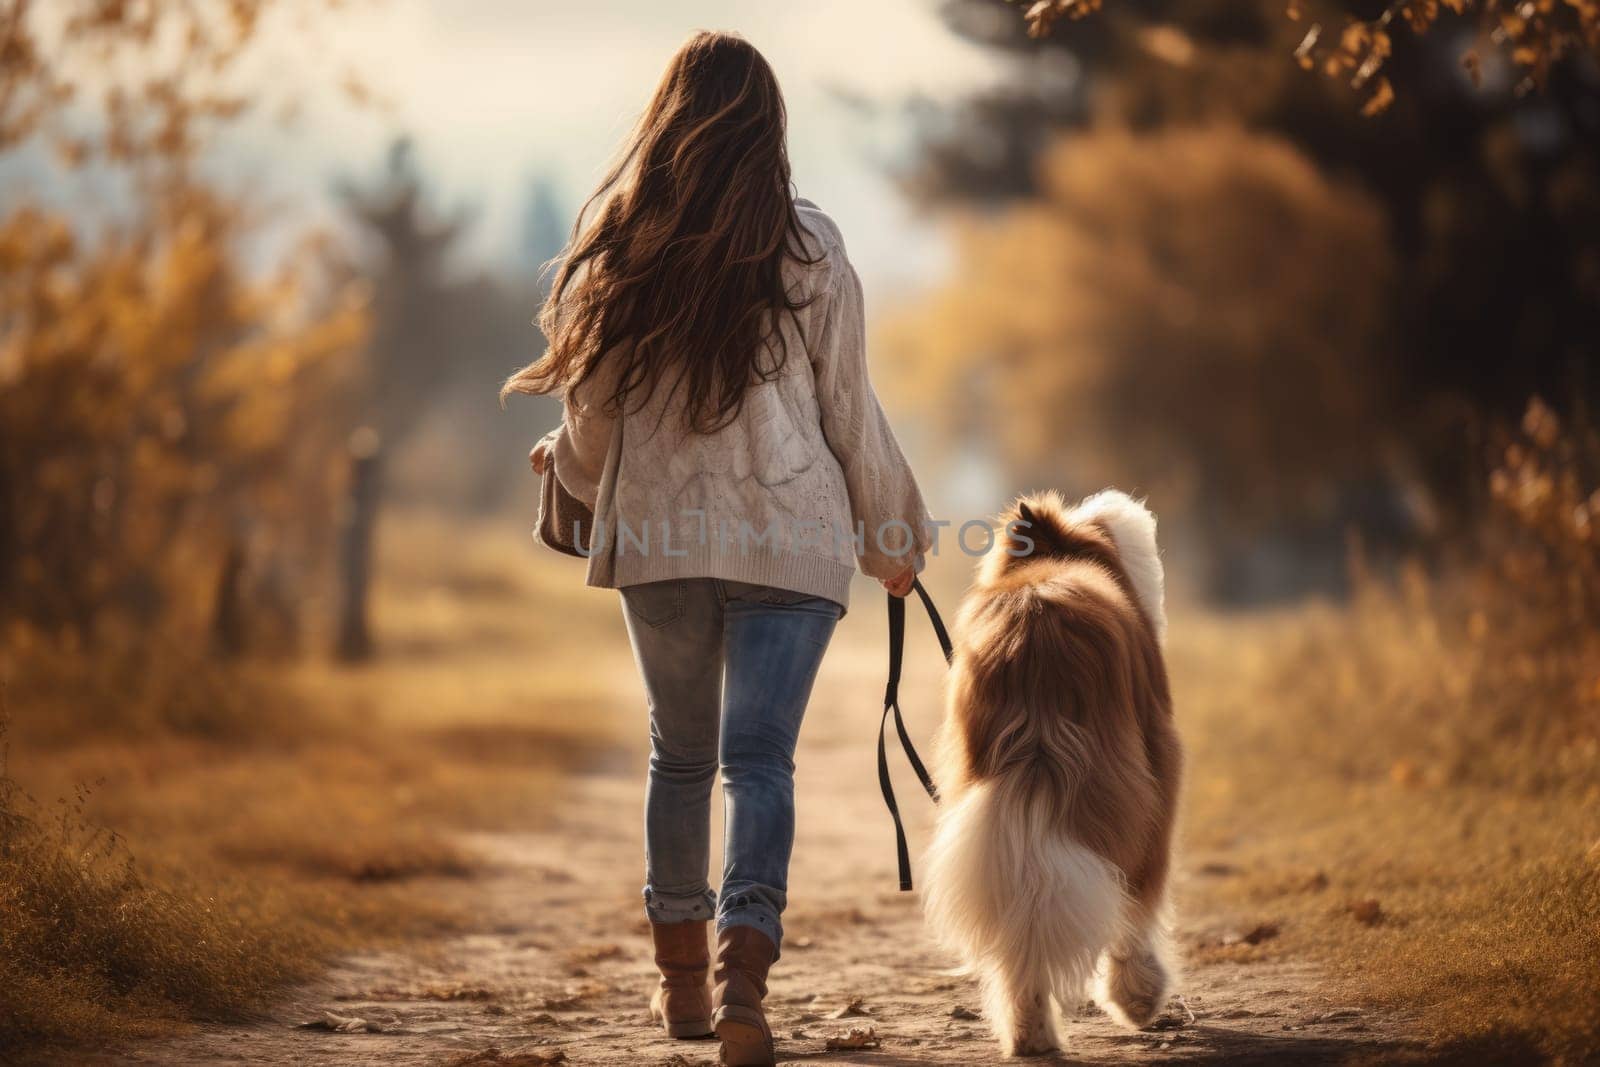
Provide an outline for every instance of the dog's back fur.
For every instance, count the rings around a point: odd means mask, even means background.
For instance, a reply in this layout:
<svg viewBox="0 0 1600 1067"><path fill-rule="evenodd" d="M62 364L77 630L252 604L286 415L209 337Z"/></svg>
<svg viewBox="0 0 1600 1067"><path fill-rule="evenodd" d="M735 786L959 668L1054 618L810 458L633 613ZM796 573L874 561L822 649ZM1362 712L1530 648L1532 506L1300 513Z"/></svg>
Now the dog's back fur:
<svg viewBox="0 0 1600 1067"><path fill-rule="evenodd" d="M1162 1008L1169 983L1163 914L1181 757L1162 652L1165 629L1162 574L1151 513L1124 494L1106 491L1071 509L1053 492L1020 499L1004 517L1008 528L986 558L959 614L955 657L936 775L946 800L929 858L926 908L935 932L976 970L984 987L987 1014L1007 1053L1043 1052L1056 1046L1053 1006L1074 1007L1105 953L1103 1004L1123 1021L1141 1027Z"/></svg>

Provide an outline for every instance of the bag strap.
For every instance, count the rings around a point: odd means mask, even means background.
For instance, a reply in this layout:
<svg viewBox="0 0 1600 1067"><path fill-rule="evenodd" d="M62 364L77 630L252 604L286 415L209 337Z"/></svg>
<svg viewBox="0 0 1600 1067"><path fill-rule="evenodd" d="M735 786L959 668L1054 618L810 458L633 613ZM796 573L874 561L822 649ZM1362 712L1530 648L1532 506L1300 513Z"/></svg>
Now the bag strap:
<svg viewBox="0 0 1600 1067"><path fill-rule="evenodd" d="M900 889L907 892L913 888L908 844L889 772L886 743L887 726L891 713L903 751L924 789L936 804L939 800L937 787L915 749L905 725L899 704L899 688L902 672L905 631L905 599L891 594L888 598L890 660L884 707L878 739L878 772L882 794L895 826ZM918 579L912 584L927 613L947 663L953 659L953 646L946 628L931 598Z"/></svg>

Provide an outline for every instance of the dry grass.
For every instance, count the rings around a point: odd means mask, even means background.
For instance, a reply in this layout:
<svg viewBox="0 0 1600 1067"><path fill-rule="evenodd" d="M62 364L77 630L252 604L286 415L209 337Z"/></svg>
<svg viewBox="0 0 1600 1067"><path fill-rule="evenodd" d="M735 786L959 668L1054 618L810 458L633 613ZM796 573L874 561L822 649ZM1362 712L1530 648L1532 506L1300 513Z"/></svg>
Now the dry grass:
<svg viewBox="0 0 1600 1067"><path fill-rule="evenodd" d="M1186 909L1235 915L1241 927L1273 922L1282 933L1258 946L1208 944L1202 953L1240 959L1311 954L1326 960L1348 994L1418 1011L1419 1029L1439 1044L1490 1039L1572 1057L1600 1046L1600 1000L1593 978L1600 970L1600 934L1592 919L1600 902L1600 865L1594 852L1600 809L1592 768L1563 782L1529 791L1499 780L1461 780L1459 756L1447 745L1432 760L1415 740L1426 703L1396 704L1387 689L1405 678L1421 683L1439 665L1420 652L1405 660L1406 632L1368 610L1349 616L1313 611L1273 620L1190 622L1174 662L1192 763L1186 842L1200 874L1182 892ZM1389 676L1357 675L1340 688L1338 652L1352 638L1395 649ZM1563 758L1574 763L1589 746L1580 743Z"/></svg>
<svg viewBox="0 0 1600 1067"><path fill-rule="evenodd" d="M113 837L87 824L76 804L49 818L40 807L19 796L11 783L0 781L0 939L0 1050L17 1049L35 1041L144 1031L160 1017L216 1017L236 1014L259 1002L281 983L306 974L317 947L306 928L286 921L251 895L215 891L147 875Z"/></svg>
<svg viewBox="0 0 1600 1067"><path fill-rule="evenodd" d="M1208 945L1202 951L1225 957L1311 953L1326 960L1348 993L1408 1009L1439 1057L1481 1062L1536 1058L1578 1063L1600 1052L1600 693L1600 615L1588 517L1600 504L1579 475L1578 453L1536 425L1506 453L1496 514L1476 547L1477 563L1431 578L1412 568L1396 584L1366 577L1354 604L1249 620L1186 619L1175 625L1174 674L1192 756L1188 841L1200 874L1185 894L1191 907L1277 924L1281 934L1258 945Z"/></svg>
<svg viewBox="0 0 1600 1067"><path fill-rule="evenodd" d="M172 640L72 650L13 631L1 652L12 755L0 801L0 945L0 1049L147 1032L187 1020L236 1016L262 1007L283 984L314 972L326 955L360 943L402 938L471 921L437 904L439 880L472 877L480 861L458 843L461 828L529 825L566 772L605 751L618 711L603 683L611 657L628 655L614 601L581 587L581 573L528 547L513 524L465 525L409 515L386 526L381 542L384 578L373 607L383 656L365 668L343 669L322 661L222 666Z"/></svg>

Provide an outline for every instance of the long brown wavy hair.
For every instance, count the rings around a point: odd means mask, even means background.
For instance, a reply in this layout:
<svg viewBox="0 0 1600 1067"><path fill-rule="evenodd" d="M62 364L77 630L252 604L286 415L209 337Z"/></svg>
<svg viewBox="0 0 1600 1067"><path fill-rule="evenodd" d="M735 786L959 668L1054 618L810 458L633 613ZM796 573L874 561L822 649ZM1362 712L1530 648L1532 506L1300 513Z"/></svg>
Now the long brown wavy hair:
<svg viewBox="0 0 1600 1067"><path fill-rule="evenodd" d="M770 65L752 45L737 35L700 31L678 50L616 163L584 206L538 322L550 342L544 355L509 378L500 394L568 392L594 375L604 362L619 361L603 406L612 415L631 402L641 404L668 378L672 390L684 389L684 422L692 430L710 434L736 418L749 384L777 376L787 356L777 319L806 305L786 291L783 275L785 257L805 258L799 218L791 197L784 101Z"/></svg>

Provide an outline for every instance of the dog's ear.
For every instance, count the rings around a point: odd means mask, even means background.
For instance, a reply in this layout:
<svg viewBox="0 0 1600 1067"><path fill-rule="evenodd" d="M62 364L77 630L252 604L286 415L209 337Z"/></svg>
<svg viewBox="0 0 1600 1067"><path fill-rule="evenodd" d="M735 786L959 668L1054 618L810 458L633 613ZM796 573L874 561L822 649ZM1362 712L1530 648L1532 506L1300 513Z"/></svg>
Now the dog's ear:
<svg viewBox="0 0 1600 1067"><path fill-rule="evenodd" d="M1020 520L1031 527L1038 525L1038 521L1026 501L1019 501L1017 506Z"/></svg>

